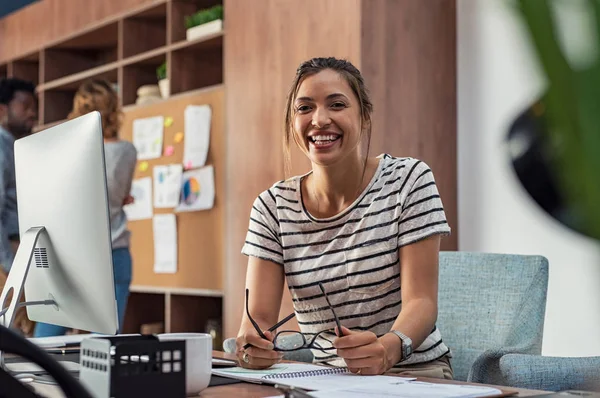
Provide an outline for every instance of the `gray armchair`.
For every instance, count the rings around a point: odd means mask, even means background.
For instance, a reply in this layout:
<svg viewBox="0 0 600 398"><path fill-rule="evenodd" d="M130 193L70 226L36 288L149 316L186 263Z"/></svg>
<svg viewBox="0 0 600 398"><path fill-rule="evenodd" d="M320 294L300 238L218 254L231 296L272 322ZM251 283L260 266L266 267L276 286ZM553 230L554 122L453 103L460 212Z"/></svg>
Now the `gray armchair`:
<svg viewBox="0 0 600 398"><path fill-rule="evenodd" d="M500 361L503 356L510 353L531 354L540 354L543 333L548 275L548 260L540 256L532 256L462 252L440 252L439 294L439 307L437 325L445 342L453 353L452 363L455 379L459 380L502 385L508 385L500 373Z"/></svg>

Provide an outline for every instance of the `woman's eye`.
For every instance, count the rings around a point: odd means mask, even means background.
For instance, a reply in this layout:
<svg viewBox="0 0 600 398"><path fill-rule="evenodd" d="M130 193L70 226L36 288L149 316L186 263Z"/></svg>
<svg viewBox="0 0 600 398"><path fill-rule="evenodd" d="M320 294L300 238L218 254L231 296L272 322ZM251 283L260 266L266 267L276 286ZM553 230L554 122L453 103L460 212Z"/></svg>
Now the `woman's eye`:
<svg viewBox="0 0 600 398"><path fill-rule="evenodd" d="M306 112L310 110L310 107L307 105L301 105L296 108L297 112Z"/></svg>
<svg viewBox="0 0 600 398"><path fill-rule="evenodd" d="M345 108L346 106L346 104L342 102L336 102L331 105L332 107L333 108L338 109Z"/></svg>

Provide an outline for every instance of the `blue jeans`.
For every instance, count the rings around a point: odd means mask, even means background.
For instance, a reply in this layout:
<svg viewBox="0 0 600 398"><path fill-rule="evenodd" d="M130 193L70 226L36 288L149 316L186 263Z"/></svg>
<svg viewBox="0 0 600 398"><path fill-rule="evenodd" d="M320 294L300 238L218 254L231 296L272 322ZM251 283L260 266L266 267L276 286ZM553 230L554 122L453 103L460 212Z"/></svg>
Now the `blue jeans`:
<svg viewBox="0 0 600 398"><path fill-rule="evenodd" d="M115 291L119 323L119 329L121 329L123 324L125 312L129 295L129 288L132 277L132 260L129 248L120 248L112 250ZM34 331L34 337L42 337L64 335L68 329L62 326L38 322Z"/></svg>

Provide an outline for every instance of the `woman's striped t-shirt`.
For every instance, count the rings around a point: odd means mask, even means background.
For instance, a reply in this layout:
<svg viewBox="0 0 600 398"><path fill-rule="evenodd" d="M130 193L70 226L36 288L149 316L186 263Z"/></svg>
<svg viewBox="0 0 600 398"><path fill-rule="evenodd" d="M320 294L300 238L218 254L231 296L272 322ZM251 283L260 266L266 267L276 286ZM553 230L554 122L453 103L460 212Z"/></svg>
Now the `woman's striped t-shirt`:
<svg viewBox="0 0 600 398"><path fill-rule="evenodd" d="M352 205L336 216L325 219L314 218L304 207L301 195L300 182L307 174L276 183L269 189L260 194L253 204L247 236L241 253L277 263L284 267L286 280L291 293L298 322L307 340L319 332L326 331L317 341L325 351L313 350L316 362L326 362L332 365L345 366L343 360L337 356L331 342L335 337L333 316L318 285L321 281L342 325L353 330L370 330L380 337L390 330L402 308L400 276L399 248L437 234L450 234L440 197L430 168L423 162L413 158L396 158L385 154L380 156L380 161L375 174L367 187ZM427 338L402 365L431 361L449 353L449 349L443 342L439 331L435 327Z"/></svg>

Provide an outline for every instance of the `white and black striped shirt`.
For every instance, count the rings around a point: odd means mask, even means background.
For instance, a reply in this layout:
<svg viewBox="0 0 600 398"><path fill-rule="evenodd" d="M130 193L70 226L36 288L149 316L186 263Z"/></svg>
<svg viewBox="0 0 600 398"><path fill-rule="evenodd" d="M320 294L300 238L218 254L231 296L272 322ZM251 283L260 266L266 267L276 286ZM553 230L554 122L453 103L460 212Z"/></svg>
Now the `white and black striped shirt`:
<svg viewBox="0 0 600 398"><path fill-rule="evenodd" d="M378 168L370 183L353 204L336 216L325 219L315 219L304 207L301 196L300 182L306 175L279 182L258 196L252 208L248 232L242 253L283 265L288 286L291 292L298 322L307 339L324 330L317 341L325 351L313 350L316 362L325 362L338 366L346 366L332 347L334 319L318 286L322 282L341 324L353 330L370 330L379 337L389 332L401 310L401 298L399 248L436 234L451 233L431 170L425 163L413 158L395 158L385 154L380 156ZM443 342L440 333L435 327L428 337L402 365L432 361L450 352Z"/></svg>

